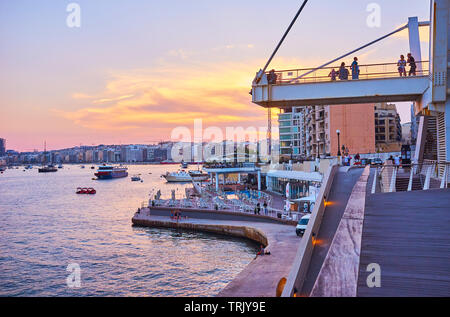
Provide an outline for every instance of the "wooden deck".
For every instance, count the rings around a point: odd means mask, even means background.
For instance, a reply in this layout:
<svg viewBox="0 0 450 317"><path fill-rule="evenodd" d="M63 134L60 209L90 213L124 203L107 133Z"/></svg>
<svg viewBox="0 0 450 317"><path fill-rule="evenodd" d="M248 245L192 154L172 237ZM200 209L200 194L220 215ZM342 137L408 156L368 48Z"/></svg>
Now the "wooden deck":
<svg viewBox="0 0 450 317"><path fill-rule="evenodd" d="M358 282L357 296L450 296L450 189L434 189L425 191L403 192L367 195L366 200L366 207L364 219ZM370 272L365 271L370 263L378 263L381 268L381 287L369 288L365 282Z"/></svg>

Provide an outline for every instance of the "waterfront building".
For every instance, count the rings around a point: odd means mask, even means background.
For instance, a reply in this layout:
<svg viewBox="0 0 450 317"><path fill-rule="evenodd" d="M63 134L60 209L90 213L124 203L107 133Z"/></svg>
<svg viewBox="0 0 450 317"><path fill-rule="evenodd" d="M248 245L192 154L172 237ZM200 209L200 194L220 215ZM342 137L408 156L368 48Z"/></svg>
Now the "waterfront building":
<svg viewBox="0 0 450 317"><path fill-rule="evenodd" d="M344 105L324 106L313 106L295 107L283 109L278 118L280 134L280 157L290 159L307 158L311 159L321 157L333 156L337 155L338 141L336 130L340 130L340 147L344 145L350 154L363 153L375 153L375 145L374 104L356 104L348 108Z"/></svg>
<svg viewBox="0 0 450 317"><path fill-rule="evenodd" d="M396 152L401 150L402 129L400 121L400 117L397 111L395 104L379 103L375 105L375 140L377 152Z"/></svg>
<svg viewBox="0 0 450 317"><path fill-rule="evenodd" d="M2 138L0 138L0 157L3 156L5 156L6 152L6 139Z"/></svg>
<svg viewBox="0 0 450 317"><path fill-rule="evenodd" d="M283 156L293 158L302 158L306 157L305 130L305 112L304 107L293 107L282 110L284 111L278 115L280 147L280 155Z"/></svg>

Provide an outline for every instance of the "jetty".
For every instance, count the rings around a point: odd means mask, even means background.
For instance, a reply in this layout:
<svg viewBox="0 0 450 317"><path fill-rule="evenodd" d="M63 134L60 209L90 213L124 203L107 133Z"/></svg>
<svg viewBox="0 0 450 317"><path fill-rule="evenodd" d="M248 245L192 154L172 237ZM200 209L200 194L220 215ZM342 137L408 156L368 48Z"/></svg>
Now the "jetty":
<svg viewBox="0 0 450 317"><path fill-rule="evenodd" d="M139 208L132 219L132 223L136 226L168 228L183 230L199 231L232 236L247 239L265 247L265 251L271 254L256 257L216 296L223 297L275 297L278 283L283 278L287 277L291 269L301 238L296 236L295 229L296 222L262 215L256 215L223 211L210 211L190 209L181 209L181 219L176 219L170 215L173 208Z"/></svg>

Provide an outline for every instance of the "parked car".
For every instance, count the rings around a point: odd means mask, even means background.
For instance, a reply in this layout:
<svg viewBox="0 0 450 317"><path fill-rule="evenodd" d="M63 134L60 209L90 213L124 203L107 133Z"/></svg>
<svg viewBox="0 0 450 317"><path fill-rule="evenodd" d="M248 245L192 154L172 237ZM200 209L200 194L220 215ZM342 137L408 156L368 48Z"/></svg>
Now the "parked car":
<svg viewBox="0 0 450 317"><path fill-rule="evenodd" d="M375 158L371 160L371 163L370 161L371 166L379 166L383 165L383 161L379 158Z"/></svg>
<svg viewBox="0 0 450 317"><path fill-rule="evenodd" d="M306 215L302 217L301 217L297 224L296 228L296 232L297 236L302 236L304 233L306 229L311 215L309 214Z"/></svg>

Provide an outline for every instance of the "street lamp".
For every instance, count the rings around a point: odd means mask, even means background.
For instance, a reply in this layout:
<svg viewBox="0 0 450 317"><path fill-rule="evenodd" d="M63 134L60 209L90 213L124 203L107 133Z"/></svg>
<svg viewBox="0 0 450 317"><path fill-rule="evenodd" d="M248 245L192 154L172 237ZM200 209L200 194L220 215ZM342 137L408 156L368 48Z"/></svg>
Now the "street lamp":
<svg viewBox="0 0 450 317"><path fill-rule="evenodd" d="M339 157L341 156L340 145L340 131L339 129L337 130L336 131L338 139L338 149L337 156Z"/></svg>

